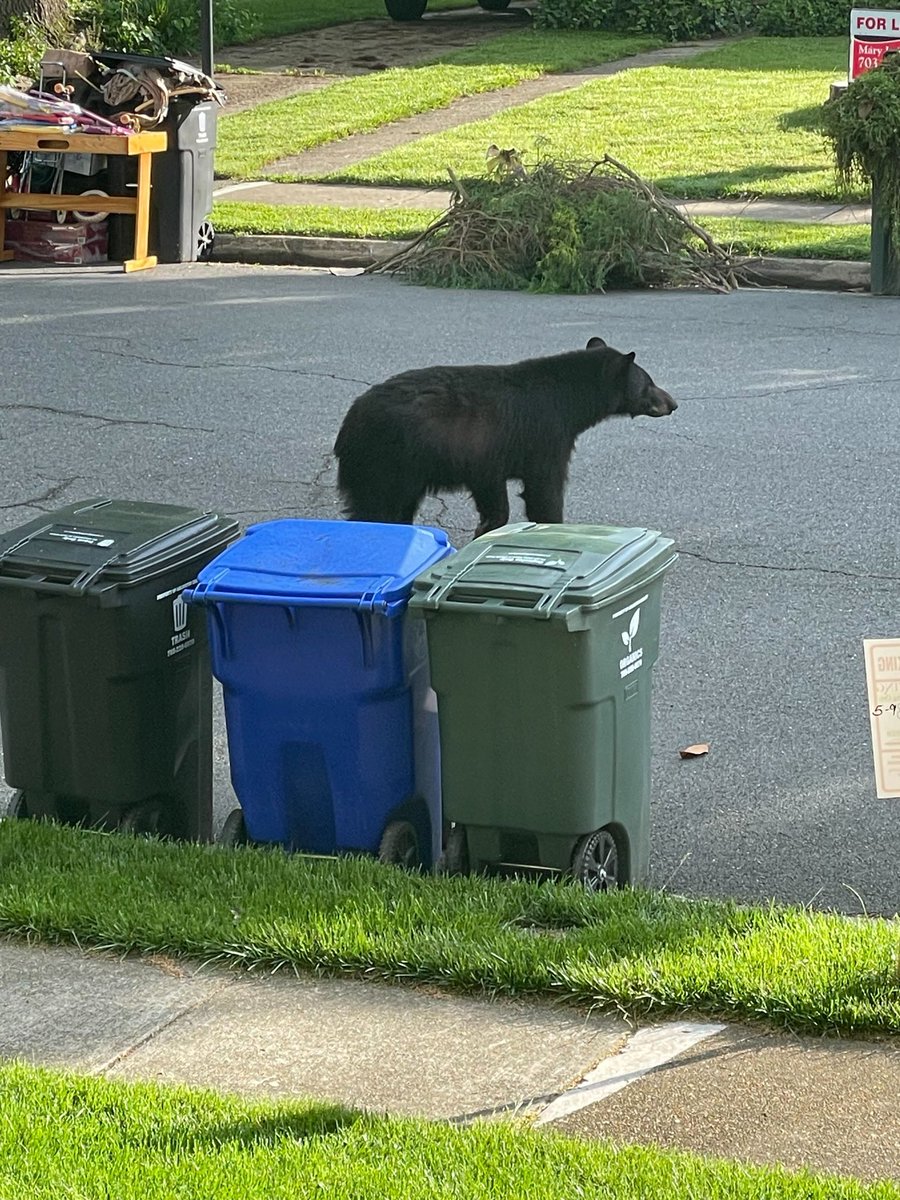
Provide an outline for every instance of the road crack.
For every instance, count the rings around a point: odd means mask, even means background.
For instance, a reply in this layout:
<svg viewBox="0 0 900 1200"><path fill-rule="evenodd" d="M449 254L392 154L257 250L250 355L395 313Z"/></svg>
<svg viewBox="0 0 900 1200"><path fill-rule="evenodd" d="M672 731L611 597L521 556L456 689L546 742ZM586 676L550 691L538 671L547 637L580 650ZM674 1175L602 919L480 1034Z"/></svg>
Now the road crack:
<svg viewBox="0 0 900 1200"><path fill-rule="evenodd" d="M730 559L724 560L714 558L696 551L687 550L679 547L676 552L682 557L690 558L712 565L750 570L756 570L777 573L808 573L837 576L852 579L891 582L900 582L900 575L884 574L818 566L792 566L750 562Z"/></svg>
<svg viewBox="0 0 900 1200"><path fill-rule="evenodd" d="M60 480L53 484L38 495L10 503L0 504L0 509L5 510L27 507L41 509L43 505L56 499L76 481L82 477L75 475Z"/></svg>
<svg viewBox="0 0 900 1200"><path fill-rule="evenodd" d="M164 428L176 431L192 432L215 433L214 428L186 426L158 420L118 417L111 417L79 410L71 410L43 404L31 404L19 402L9 403L0 402L0 409L11 412L21 411L42 413L57 416L95 421L112 426L134 426Z"/></svg>
<svg viewBox="0 0 900 1200"><path fill-rule="evenodd" d="M334 373L296 368L279 367L261 363L230 363L226 362L204 363L189 363L155 359L119 350L95 349L94 353L136 361L148 365L171 367L182 370L196 370L207 371L217 369L242 370L263 370L269 372L330 379L341 382L347 382L366 387L373 386L372 382L351 377L345 377Z"/></svg>

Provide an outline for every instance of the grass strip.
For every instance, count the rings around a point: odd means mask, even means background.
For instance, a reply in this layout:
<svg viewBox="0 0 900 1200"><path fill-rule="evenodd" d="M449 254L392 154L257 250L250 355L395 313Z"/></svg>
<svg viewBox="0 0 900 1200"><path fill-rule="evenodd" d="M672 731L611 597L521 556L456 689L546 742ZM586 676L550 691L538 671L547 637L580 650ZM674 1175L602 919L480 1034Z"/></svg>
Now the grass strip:
<svg viewBox="0 0 900 1200"><path fill-rule="evenodd" d="M571 32L539 33L531 29L495 38L477 47L460 50L431 65L392 69L339 82L322 89L271 102L227 117L220 122L216 155L216 174L230 178L277 178L262 173L265 165L336 139L371 130L398 119L443 107L456 99L502 88L555 71L561 71L631 55L660 44L657 39Z"/></svg>
<svg viewBox="0 0 900 1200"><path fill-rule="evenodd" d="M274 205L221 201L214 205L213 222L221 232L359 238L401 239L414 237L423 231L434 218L438 210L345 208L336 206L296 205ZM721 244L739 254L759 254L802 258L868 261L870 254L870 226L865 224L847 225L805 224L731 218L699 218L700 223Z"/></svg>
<svg viewBox="0 0 900 1200"><path fill-rule="evenodd" d="M269 37L358 20L386 19L387 15L383 0L340 0L339 4L332 0L307 0L300 6L291 0L247 0L247 6L257 18L260 24L260 37ZM428 9L434 11L463 7L471 7L472 0L429 0Z"/></svg>
<svg viewBox="0 0 900 1200"><path fill-rule="evenodd" d="M748 907L725 901L695 901L647 891L595 896L571 884L545 884L474 877L439 878L409 874L360 857L324 861L262 850L165 843L25 821L0 822L0 931L16 935L270 967L281 965L405 980L429 981L464 990L511 994L542 994L639 1013L687 1009L739 1019L765 1018L777 1025L827 1032L900 1032L899 924L881 919L861 920L789 907Z"/></svg>
<svg viewBox="0 0 900 1200"><path fill-rule="evenodd" d="M701 218L700 223L720 244L738 254L757 254L785 257L855 261L868 261L870 257L870 224L840 225L804 224L730 218Z"/></svg>
<svg viewBox="0 0 900 1200"><path fill-rule="evenodd" d="M370 1115L316 1102L251 1102L212 1093L150 1084L125 1084L13 1064L0 1067L0 1194L26 1200L112 1196L119 1200L221 1200L264 1195L271 1200L323 1195L338 1200L519 1200L526 1195L551 1200L591 1195L612 1200L669 1200L673 1197L702 1197L706 1200L898 1200L900 1188L889 1182L868 1185L831 1176L744 1165L647 1147L586 1143L508 1123L481 1122L467 1128Z"/></svg>
<svg viewBox="0 0 900 1200"><path fill-rule="evenodd" d="M528 159L540 144L548 154L565 159L598 159L608 152L672 195L687 198L775 196L842 199L830 153L816 122L832 80L846 74L846 39L753 38L670 66L636 69L593 81L565 94L549 96L441 134L427 137L332 174L328 178L382 184L445 185L449 164L462 179L481 176L488 144L517 148Z"/></svg>
<svg viewBox="0 0 900 1200"><path fill-rule="evenodd" d="M438 214L439 210L348 208L311 205L286 206L220 201L214 204L212 219L216 229L223 232L334 237L400 239L413 237L424 230Z"/></svg>

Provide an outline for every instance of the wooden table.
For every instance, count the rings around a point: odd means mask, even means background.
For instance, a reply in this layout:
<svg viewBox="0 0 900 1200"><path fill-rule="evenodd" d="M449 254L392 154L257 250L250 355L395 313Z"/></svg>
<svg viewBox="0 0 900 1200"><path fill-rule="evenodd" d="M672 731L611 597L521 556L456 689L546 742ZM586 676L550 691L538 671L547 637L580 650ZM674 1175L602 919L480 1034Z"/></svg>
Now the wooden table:
<svg viewBox="0 0 900 1200"><path fill-rule="evenodd" d="M33 132L0 131L0 262L13 258L13 252L5 249L5 222L7 209L77 211L85 213L106 212L135 215L135 231L133 257L124 262L124 271L129 272L155 267L157 258L148 254L149 218L151 183L151 155L167 149L168 134L156 131L122 135L90 134L61 134L45 127ZM113 196L107 197L11 192L6 189L7 157L9 150L48 153L81 153L99 155L125 155L138 156L137 196Z"/></svg>

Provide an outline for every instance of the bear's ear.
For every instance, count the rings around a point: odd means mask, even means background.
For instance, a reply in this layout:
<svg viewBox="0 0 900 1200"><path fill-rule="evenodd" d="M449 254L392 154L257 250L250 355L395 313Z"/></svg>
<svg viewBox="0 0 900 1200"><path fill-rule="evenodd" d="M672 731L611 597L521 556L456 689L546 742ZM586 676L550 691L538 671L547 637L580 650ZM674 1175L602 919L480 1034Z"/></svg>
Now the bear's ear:
<svg viewBox="0 0 900 1200"><path fill-rule="evenodd" d="M588 342L586 348L589 349L595 349L606 348L607 344L600 337L592 337Z"/></svg>
<svg viewBox="0 0 900 1200"><path fill-rule="evenodd" d="M633 351L624 356L630 361L634 363L636 355Z"/></svg>

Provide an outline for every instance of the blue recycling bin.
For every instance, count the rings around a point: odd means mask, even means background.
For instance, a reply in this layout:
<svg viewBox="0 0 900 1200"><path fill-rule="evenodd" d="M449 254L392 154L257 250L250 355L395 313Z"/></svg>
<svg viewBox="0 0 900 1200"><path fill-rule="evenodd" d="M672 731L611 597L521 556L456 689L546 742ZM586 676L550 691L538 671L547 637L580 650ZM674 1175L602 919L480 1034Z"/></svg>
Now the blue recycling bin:
<svg viewBox="0 0 900 1200"><path fill-rule="evenodd" d="M207 610L213 671L223 688L232 780L241 808L226 840L273 844L312 854L363 852L406 865L433 865L441 850L439 742L436 699L430 685L424 623L405 619L414 577L454 551L445 533L432 528L343 521L287 519L257 524L199 573L198 582L184 597Z"/></svg>

